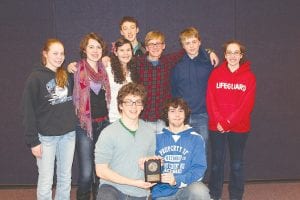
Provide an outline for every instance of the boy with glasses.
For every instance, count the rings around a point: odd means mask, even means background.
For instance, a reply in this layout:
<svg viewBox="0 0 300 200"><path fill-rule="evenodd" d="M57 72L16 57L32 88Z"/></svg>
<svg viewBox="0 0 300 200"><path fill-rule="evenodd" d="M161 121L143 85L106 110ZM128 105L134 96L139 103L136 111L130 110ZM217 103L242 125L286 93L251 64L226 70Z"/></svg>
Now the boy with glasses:
<svg viewBox="0 0 300 200"><path fill-rule="evenodd" d="M144 107L146 96L145 88L141 85L133 83L128 83L121 88L118 94L117 99L118 107L121 117L118 121L116 121L103 130L96 144L95 154L96 172L100 179L100 185L98 193L97 200L115 200L124 199L139 200L137 199L145 200L148 198L149 190L154 184L144 181L144 172L139 166L139 160L144 157L153 156L155 151L155 135L145 122L139 119L139 115Z"/></svg>
<svg viewBox="0 0 300 200"><path fill-rule="evenodd" d="M155 132L160 132L165 125L163 121L159 119L163 104L166 100L171 98L171 87L170 74L171 70L183 55L185 51L181 51L177 53L162 55L165 48L165 37L163 33L158 31L151 31L146 34L145 41L146 49L148 53L147 55L137 58L137 68L139 75L139 83L143 84L146 89L148 94L147 99L144 110L142 114L141 118L148 122L153 128ZM217 55L211 52L211 62L217 64L218 60Z"/></svg>

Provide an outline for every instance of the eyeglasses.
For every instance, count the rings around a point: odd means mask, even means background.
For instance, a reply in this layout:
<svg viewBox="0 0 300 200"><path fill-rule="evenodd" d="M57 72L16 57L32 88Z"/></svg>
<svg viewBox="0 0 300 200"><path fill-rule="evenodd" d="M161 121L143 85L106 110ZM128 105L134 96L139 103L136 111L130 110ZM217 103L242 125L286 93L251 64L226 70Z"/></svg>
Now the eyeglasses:
<svg viewBox="0 0 300 200"><path fill-rule="evenodd" d="M161 45L165 44L163 43L148 43L148 45L147 46L151 48L157 47L161 47Z"/></svg>
<svg viewBox="0 0 300 200"><path fill-rule="evenodd" d="M135 101L129 100L124 100L123 103L127 106L133 106L135 104L137 106L143 106L143 102L140 100Z"/></svg>
<svg viewBox="0 0 300 200"><path fill-rule="evenodd" d="M232 51L226 51L226 55L232 55L237 56L241 54L241 52L239 51L230 52Z"/></svg>

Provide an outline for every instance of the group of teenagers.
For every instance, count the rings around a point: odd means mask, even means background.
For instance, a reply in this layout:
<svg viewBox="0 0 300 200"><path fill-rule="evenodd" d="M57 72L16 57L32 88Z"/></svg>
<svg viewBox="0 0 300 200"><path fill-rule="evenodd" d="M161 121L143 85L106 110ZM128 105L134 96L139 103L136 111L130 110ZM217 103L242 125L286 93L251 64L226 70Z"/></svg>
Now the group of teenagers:
<svg viewBox="0 0 300 200"><path fill-rule="evenodd" d="M230 157L229 195L231 200L241 200L244 192L244 171L243 154L250 129L250 117L254 104L256 85L255 77L250 68L250 63L245 58L245 47L239 41L231 40L224 44L224 61L218 66L219 60L214 52L202 47L200 33L193 27L188 27L180 33L179 38L183 49L175 53L163 54L165 47L165 35L159 31L151 31L147 33L143 44L136 39L139 29L137 19L126 15L120 22L120 32L122 36L113 43L111 53L106 52L106 45L101 36L95 33L87 33L80 42L80 60L69 64L67 68L62 67L65 59L64 44L58 39L48 39L42 49L42 66L34 69L26 81L23 97L23 105L25 133L25 140L36 160L38 169L37 200L51 200L54 172L56 168L56 183L55 200L70 200L72 165L75 151L77 155L78 166L78 186L76 196L77 200L87 200L91 198L99 200L145 200L151 198L155 200L200 200L221 199L224 179L224 168L226 149L228 144ZM144 162L150 159L161 159L161 182L156 183L146 182L144 178ZM208 150L211 157L210 176L206 177L208 186L202 182L206 175Z"/></svg>

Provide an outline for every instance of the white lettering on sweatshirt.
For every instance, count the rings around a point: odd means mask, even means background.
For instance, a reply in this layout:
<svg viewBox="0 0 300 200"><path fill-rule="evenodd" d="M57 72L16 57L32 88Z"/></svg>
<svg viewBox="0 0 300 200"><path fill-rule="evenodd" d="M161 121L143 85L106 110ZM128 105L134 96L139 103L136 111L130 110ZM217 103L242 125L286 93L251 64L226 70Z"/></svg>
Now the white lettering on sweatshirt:
<svg viewBox="0 0 300 200"><path fill-rule="evenodd" d="M220 89L233 90L240 90L244 92L245 92L247 88L245 84L234 83L218 82L216 84L216 89Z"/></svg>
<svg viewBox="0 0 300 200"><path fill-rule="evenodd" d="M188 152L188 150L180 146L174 145L170 145L172 146L167 146L160 150L159 151L160 155L162 156L166 153L170 152L175 151L182 153L184 155L186 155Z"/></svg>

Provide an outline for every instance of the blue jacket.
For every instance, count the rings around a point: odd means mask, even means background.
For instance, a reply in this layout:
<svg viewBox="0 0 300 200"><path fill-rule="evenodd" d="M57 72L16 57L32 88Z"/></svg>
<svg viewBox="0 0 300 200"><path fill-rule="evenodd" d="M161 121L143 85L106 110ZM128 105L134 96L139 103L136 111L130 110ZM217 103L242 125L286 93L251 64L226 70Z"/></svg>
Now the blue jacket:
<svg viewBox="0 0 300 200"><path fill-rule="evenodd" d="M210 59L208 55L204 49L200 48L198 56L193 59L191 59L186 53L182 58L172 70L171 75L171 81L172 97L180 97L184 99L188 104L193 114L206 113L206 96L207 84L209 76L213 68L211 64Z"/></svg>
<svg viewBox="0 0 300 200"><path fill-rule="evenodd" d="M156 136L156 155L162 156L164 160L164 164L162 169L162 173L166 173L171 172L174 174L176 181L176 185L172 186L168 184L163 183L159 183L154 186L152 192L152 198L164 197L172 195L176 193L179 188L185 187L196 181L200 181L203 177L207 167L206 159L205 146L204 140L200 134L196 133L192 127L188 127L187 129L177 134L172 133L169 129L164 128L162 133L158 133Z"/></svg>

